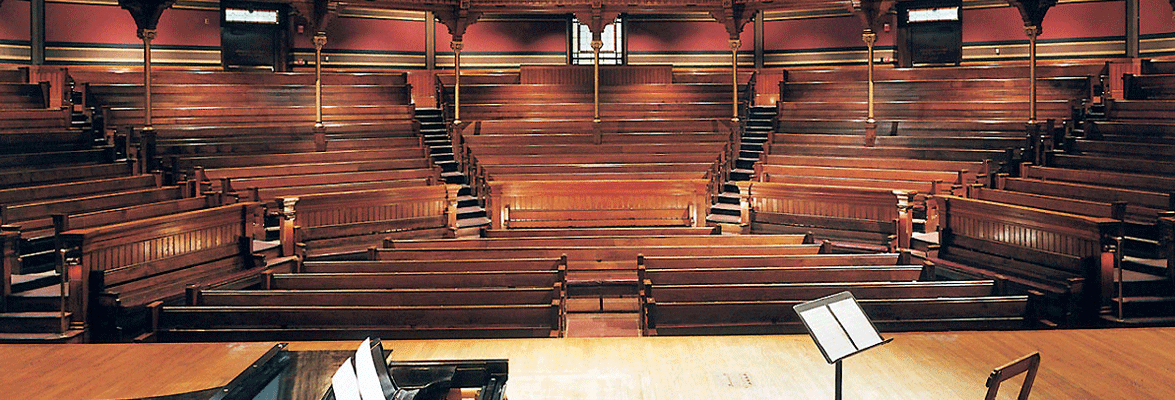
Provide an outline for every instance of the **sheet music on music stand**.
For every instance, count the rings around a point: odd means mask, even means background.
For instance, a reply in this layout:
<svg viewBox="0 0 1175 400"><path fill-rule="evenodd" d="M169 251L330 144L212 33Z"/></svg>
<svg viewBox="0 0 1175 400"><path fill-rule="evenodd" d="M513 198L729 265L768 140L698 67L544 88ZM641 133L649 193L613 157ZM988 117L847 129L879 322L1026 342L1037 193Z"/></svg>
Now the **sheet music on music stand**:
<svg viewBox="0 0 1175 400"><path fill-rule="evenodd" d="M832 364L859 352L888 342L893 339L883 339L851 293L847 291L796 305L793 308L797 313L824 356L828 363Z"/></svg>

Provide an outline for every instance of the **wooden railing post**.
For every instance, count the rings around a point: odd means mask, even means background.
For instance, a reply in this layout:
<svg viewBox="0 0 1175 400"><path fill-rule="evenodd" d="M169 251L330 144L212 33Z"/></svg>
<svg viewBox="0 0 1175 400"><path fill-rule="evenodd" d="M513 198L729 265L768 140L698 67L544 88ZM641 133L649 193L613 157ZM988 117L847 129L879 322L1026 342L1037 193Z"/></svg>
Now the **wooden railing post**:
<svg viewBox="0 0 1175 400"><path fill-rule="evenodd" d="M735 184L737 184L739 191L740 219L740 224L748 231L752 221L752 208L751 197L752 181L740 181Z"/></svg>
<svg viewBox="0 0 1175 400"><path fill-rule="evenodd" d="M505 212L501 191L490 187L488 193L489 204L486 204L486 208L490 210L491 214L491 229L503 229L505 225L506 211Z"/></svg>
<svg viewBox="0 0 1175 400"><path fill-rule="evenodd" d="M283 256L290 256L295 254L296 239L295 235L296 217L295 205L300 198L293 197L291 198L281 198L277 199L281 218L279 229L279 239Z"/></svg>
<svg viewBox="0 0 1175 400"><path fill-rule="evenodd" d="M897 202L896 204L898 217L896 223L896 250L904 250L909 249L911 245L913 229L912 212L913 204L911 200L916 193L906 191L896 190L892 192L896 197Z"/></svg>
<svg viewBox="0 0 1175 400"><path fill-rule="evenodd" d="M11 225L0 226L0 275L0 312L6 311L6 297L11 294L11 278L13 273L18 269L16 265L19 261L18 244L20 237L19 227Z"/></svg>
<svg viewBox="0 0 1175 400"><path fill-rule="evenodd" d="M87 326L88 316L88 301L90 297L88 281L89 281L89 267L83 257L84 237L80 235L60 234L56 236L56 259L57 269L61 276L61 313L72 313L70 320L70 329L83 329Z"/></svg>

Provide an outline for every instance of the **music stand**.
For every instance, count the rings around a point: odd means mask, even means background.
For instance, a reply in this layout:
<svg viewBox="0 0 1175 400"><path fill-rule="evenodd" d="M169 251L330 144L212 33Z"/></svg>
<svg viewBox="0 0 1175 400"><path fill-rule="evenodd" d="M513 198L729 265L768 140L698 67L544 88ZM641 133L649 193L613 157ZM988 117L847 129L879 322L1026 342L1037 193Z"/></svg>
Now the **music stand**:
<svg viewBox="0 0 1175 400"><path fill-rule="evenodd" d="M841 400L843 395L843 376L842 359L874 347L890 342L892 339L883 339L850 292L846 291L793 306L793 307L828 363L835 365L835 400Z"/></svg>

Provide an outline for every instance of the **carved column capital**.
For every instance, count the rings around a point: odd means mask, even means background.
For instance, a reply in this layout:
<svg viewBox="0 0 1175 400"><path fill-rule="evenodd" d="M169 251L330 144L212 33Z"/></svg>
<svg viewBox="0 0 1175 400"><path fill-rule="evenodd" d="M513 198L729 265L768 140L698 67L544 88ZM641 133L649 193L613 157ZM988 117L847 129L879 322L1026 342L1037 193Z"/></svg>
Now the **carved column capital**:
<svg viewBox="0 0 1175 400"><path fill-rule="evenodd" d="M603 43L602 40L595 40L591 41L591 47L593 50L598 52L603 47Z"/></svg>
<svg viewBox="0 0 1175 400"><path fill-rule="evenodd" d="M732 39L728 41L731 49L733 51L737 51L741 46L741 40L737 39Z"/></svg>
<svg viewBox="0 0 1175 400"><path fill-rule="evenodd" d="M1025 35L1034 38L1038 36L1043 32L1040 26L1026 25L1024 28Z"/></svg>
<svg viewBox="0 0 1175 400"><path fill-rule="evenodd" d="M877 39L877 34L871 29L865 29L862 34L862 39L868 46L872 46L876 43Z"/></svg>
<svg viewBox="0 0 1175 400"><path fill-rule="evenodd" d="M139 29L137 32L137 36L141 39L149 42L155 39L157 35L156 29Z"/></svg>
<svg viewBox="0 0 1175 400"><path fill-rule="evenodd" d="M455 40L450 43L450 45L451 49L457 52L459 52L463 50L463 41L459 40Z"/></svg>
<svg viewBox="0 0 1175 400"><path fill-rule="evenodd" d="M320 50L324 47L327 42L327 36L325 32L318 32L313 36L312 40L313 46L314 44L316 50Z"/></svg>

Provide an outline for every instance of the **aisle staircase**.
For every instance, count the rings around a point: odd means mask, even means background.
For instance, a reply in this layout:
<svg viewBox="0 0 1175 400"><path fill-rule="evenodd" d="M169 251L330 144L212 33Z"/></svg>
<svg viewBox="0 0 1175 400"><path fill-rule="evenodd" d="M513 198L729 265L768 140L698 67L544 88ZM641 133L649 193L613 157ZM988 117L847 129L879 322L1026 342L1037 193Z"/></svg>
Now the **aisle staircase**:
<svg viewBox="0 0 1175 400"><path fill-rule="evenodd" d="M760 158L763 152L763 145L770 139L770 135L774 130L774 119L777 114L777 109L773 106L754 106L749 109L748 116L743 129L740 144L739 153L729 175L729 181L724 184L723 192L718 195L707 218L707 222L719 224L734 225L739 224L740 210L738 188L736 182L751 180L754 176L754 165Z"/></svg>
<svg viewBox="0 0 1175 400"><path fill-rule="evenodd" d="M441 176L445 183L462 185L458 196L457 237L478 236L481 228L489 225L490 221L484 208L479 199L473 195L467 178L464 174L455 153L447 124L440 109L416 108L415 117L420 123L420 130L425 145L429 147L429 153L434 164L441 168Z"/></svg>

